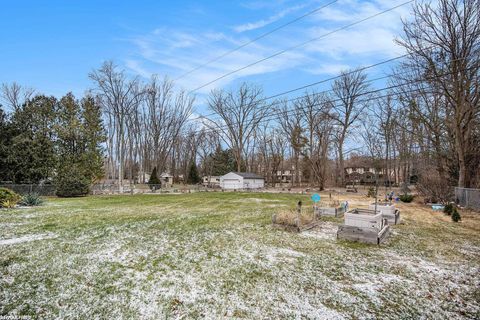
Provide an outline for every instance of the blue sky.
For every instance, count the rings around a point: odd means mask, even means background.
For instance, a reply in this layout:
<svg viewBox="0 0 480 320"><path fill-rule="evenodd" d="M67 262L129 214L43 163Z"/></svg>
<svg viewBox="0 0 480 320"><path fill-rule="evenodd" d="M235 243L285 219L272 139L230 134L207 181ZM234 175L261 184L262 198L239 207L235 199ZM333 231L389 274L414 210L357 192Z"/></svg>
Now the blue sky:
<svg viewBox="0 0 480 320"><path fill-rule="evenodd" d="M97 68L106 60L111 60L132 75L139 75L146 80L153 73L173 78L251 39L330 1L247 0L239 1L159 1L67 0L33 1L12 0L3 2L0 14L0 83L17 82L43 93L60 96L70 91L79 96L93 86L87 75L93 68ZM204 113L204 96L215 87L234 87L246 80L262 85L267 96L333 76L341 70L369 64L397 56L404 52L392 42L401 32L401 17L408 18L409 6L405 6L394 11L272 59L217 82L197 92L198 100L197 113ZM313 15L281 30L177 81L177 86L190 90L210 81L221 75L281 50L401 3L397 1L342 0ZM385 73L390 66L368 71L371 78ZM324 84L319 90L330 84Z"/></svg>

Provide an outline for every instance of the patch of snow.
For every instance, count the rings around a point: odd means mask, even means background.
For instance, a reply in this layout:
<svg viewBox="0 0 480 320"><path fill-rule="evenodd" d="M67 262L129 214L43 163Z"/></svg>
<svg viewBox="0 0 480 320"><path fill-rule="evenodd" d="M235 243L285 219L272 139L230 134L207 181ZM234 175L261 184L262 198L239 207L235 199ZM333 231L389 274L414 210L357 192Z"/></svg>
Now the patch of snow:
<svg viewBox="0 0 480 320"><path fill-rule="evenodd" d="M1 239L0 241L0 245L9 245L38 240L51 239L56 238L57 236L53 234L38 234L36 235L30 235L16 238L6 239Z"/></svg>
<svg viewBox="0 0 480 320"><path fill-rule="evenodd" d="M330 222L324 222L317 228L303 232L299 235L303 237L319 239L324 240L335 240L338 228L339 227L335 224Z"/></svg>

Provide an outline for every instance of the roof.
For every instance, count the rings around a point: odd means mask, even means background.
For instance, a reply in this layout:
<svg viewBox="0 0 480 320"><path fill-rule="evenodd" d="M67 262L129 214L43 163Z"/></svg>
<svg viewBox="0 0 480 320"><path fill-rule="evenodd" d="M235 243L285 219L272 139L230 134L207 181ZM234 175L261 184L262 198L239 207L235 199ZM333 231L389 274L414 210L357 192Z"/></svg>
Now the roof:
<svg viewBox="0 0 480 320"><path fill-rule="evenodd" d="M169 174L164 172L164 173L161 174L160 177L173 177L173 176Z"/></svg>
<svg viewBox="0 0 480 320"><path fill-rule="evenodd" d="M231 172L238 175L244 178L245 179L263 179L265 178L259 175L254 173L244 172Z"/></svg>

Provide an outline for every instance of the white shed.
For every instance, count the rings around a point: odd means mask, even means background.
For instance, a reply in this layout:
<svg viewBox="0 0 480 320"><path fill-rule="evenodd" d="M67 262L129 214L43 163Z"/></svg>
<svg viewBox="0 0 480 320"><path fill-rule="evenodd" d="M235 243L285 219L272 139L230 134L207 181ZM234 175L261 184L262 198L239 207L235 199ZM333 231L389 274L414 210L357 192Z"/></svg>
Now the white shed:
<svg viewBox="0 0 480 320"><path fill-rule="evenodd" d="M220 177L220 187L224 189L231 189L229 190L238 189L255 189L264 188L264 179L263 177L253 173L241 172L231 172L227 174Z"/></svg>

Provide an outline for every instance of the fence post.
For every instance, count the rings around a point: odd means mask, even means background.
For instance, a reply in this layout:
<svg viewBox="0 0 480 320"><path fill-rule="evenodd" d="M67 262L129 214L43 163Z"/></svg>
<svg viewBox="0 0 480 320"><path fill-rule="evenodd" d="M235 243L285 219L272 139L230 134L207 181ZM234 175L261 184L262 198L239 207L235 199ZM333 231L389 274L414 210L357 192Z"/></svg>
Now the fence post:
<svg viewBox="0 0 480 320"><path fill-rule="evenodd" d="M469 208L470 207L469 204L468 198L469 190L464 188L465 196L465 208Z"/></svg>

